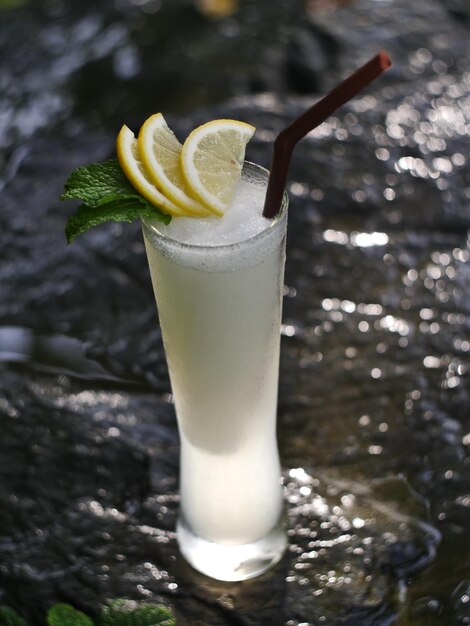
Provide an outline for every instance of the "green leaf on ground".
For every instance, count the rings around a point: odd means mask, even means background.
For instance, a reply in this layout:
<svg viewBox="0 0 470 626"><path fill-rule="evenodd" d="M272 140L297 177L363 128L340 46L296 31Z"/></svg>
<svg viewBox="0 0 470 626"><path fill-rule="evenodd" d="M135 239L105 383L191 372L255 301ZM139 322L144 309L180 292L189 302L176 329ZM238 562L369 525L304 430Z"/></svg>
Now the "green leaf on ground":
<svg viewBox="0 0 470 626"><path fill-rule="evenodd" d="M47 622L49 626L94 626L94 622L86 615L82 612L75 609L69 604L59 603L52 606L47 615Z"/></svg>
<svg viewBox="0 0 470 626"><path fill-rule="evenodd" d="M126 600L116 600L104 608L98 621L99 626L175 626L175 621L169 609L160 605L150 604L138 604L132 601Z"/></svg>
<svg viewBox="0 0 470 626"><path fill-rule="evenodd" d="M9 607L5 606L0 608L0 626L28 626L26 621L13 609Z"/></svg>

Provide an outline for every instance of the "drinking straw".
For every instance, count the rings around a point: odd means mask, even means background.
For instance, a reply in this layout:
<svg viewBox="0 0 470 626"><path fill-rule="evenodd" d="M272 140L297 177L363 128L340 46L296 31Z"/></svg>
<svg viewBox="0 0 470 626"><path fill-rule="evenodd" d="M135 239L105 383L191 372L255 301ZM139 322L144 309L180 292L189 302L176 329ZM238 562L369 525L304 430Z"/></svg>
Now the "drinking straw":
<svg viewBox="0 0 470 626"><path fill-rule="evenodd" d="M314 105L297 118L278 134L273 147L273 155L263 212L263 216L271 219L275 217L279 210L287 178L289 165L293 150L298 141L322 123L337 109L350 100L360 91L379 76L382 72L389 68L392 63L386 51L380 51L377 55L341 83Z"/></svg>

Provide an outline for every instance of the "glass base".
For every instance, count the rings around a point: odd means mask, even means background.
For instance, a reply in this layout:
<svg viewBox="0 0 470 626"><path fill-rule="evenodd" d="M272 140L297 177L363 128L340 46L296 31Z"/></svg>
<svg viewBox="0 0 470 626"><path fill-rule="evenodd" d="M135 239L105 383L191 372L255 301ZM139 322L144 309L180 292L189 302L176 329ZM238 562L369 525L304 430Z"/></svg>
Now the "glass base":
<svg viewBox="0 0 470 626"><path fill-rule="evenodd" d="M223 581L240 581L249 579L260 575L279 562L287 546L287 537L283 517L279 522L268 534L253 543L238 545L227 545L215 543L201 538L193 533L183 519L179 518L177 526L177 538L180 550L182 554L192 567L204 574L215 579Z"/></svg>

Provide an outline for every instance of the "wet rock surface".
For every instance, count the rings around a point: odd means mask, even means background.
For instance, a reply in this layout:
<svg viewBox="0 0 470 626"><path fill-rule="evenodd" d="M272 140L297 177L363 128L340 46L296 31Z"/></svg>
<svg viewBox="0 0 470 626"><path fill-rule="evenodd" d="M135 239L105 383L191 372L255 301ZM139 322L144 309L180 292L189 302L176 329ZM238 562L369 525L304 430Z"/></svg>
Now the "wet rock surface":
<svg viewBox="0 0 470 626"><path fill-rule="evenodd" d="M14 607L33 624L41 624L51 602L65 601L92 614L109 598L125 597L173 606L180 625L456 625L469 623L469 538L470 274L468 236L470 226L468 156L470 73L467 8L464 2L361 0L355 3L240 2L226 17L208 17L206 3L148 1L137 3L28 2L0 9L1 86L0 335L0 603ZM169 383L139 225L102 226L66 247L62 228L71 209L57 200L66 176L76 166L112 155L115 132L123 121L137 126L148 113L164 109L180 137L200 122L223 116L251 121L259 130L248 150L249 159L269 166L271 143L278 129L372 53L384 46L394 58L394 68L298 146L290 175L290 209L280 381L279 433L291 547L280 565L259 579L239 584L216 583L196 573L179 558L173 531L178 508L178 440Z"/></svg>

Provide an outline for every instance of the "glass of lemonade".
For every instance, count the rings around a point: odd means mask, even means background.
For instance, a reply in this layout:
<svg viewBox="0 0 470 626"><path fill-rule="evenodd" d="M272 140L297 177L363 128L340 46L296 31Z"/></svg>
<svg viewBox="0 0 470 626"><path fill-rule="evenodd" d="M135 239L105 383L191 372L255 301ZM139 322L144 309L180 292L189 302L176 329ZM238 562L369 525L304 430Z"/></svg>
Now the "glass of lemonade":
<svg viewBox="0 0 470 626"><path fill-rule="evenodd" d="M177 533L181 553L194 568L213 578L229 581L244 580L261 574L281 558L287 543L284 525L280 466L276 437L276 419L282 298L288 199L285 193L279 214L273 221L261 217L269 172L256 165L246 163L232 205L223 218L174 218L168 227L158 221L143 220L143 232L170 376L181 442L180 477L181 502Z"/></svg>

